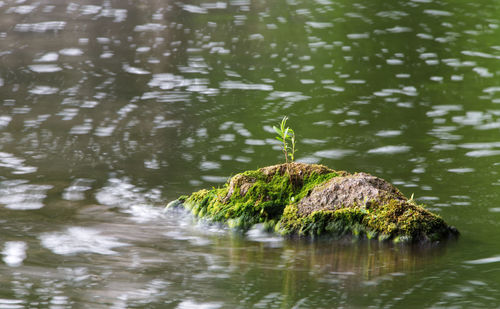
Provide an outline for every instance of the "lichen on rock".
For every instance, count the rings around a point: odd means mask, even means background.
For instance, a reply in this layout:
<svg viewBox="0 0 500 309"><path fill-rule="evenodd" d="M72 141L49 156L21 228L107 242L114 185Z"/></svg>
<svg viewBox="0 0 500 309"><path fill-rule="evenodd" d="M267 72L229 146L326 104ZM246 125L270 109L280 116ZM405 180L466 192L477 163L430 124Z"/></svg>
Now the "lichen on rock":
<svg viewBox="0 0 500 309"><path fill-rule="evenodd" d="M459 234L455 229L447 225L442 218L405 197L397 188L383 179L364 173L350 174L343 171L336 171L322 165L298 163L287 163L266 167L252 171L248 171L235 175L223 187L210 190L201 190L188 196L183 196L166 207L182 206L188 209L196 216L212 221L224 223L231 227L246 230L259 223L280 234L292 236L310 236L327 235L338 238L353 236L357 238L377 238L381 240L424 242L443 240Z"/></svg>

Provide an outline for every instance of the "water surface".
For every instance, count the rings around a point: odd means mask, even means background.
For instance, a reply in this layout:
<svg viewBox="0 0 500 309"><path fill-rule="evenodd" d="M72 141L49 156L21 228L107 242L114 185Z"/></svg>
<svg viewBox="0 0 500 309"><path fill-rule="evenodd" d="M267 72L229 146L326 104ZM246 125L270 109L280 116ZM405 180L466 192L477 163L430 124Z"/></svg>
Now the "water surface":
<svg viewBox="0 0 500 309"><path fill-rule="evenodd" d="M0 2L0 307L101 308L306 308L499 307L499 223L500 95L499 1L363 1L235 0L175 2L171 1L5 1ZM244 235L195 221L184 212L163 212L163 205L182 194L223 184L231 174L283 161L271 128L286 114L299 138L298 161L324 164L339 170L370 172L396 184L407 196L412 195L462 232L460 241L431 247L405 247L369 242L357 243L282 239L255 229Z"/></svg>

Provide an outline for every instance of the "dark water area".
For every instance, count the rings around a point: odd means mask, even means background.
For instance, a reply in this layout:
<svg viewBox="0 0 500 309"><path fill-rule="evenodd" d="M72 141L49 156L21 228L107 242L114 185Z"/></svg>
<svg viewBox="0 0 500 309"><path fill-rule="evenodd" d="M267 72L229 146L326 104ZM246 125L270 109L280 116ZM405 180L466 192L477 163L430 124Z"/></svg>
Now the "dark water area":
<svg viewBox="0 0 500 309"><path fill-rule="evenodd" d="M500 1L372 1L298 0L254 1L250 0L192 1L60 1L0 0L0 308L155 308L491 308L500 306L500 174ZM184 212L163 212L164 205L180 195L222 184L237 172L282 162L282 153L271 128L286 114L298 137L297 160L351 172L366 171L389 181L461 230L460 240L428 247L382 244L375 242L342 242L283 239L254 228L244 235L195 220Z"/></svg>

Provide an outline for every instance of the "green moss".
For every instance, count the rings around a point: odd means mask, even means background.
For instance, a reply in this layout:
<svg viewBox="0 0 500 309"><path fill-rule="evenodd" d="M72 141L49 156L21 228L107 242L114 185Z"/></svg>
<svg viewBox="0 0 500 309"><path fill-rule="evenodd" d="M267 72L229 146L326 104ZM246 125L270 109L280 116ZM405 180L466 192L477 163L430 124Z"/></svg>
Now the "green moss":
<svg viewBox="0 0 500 309"><path fill-rule="evenodd" d="M396 242L421 241L435 241L445 238L451 231L441 217L431 213L421 206L392 199L388 204L372 206L370 210L360 207L344 208L328 211L316 211L306 216L300 216L295 203L287 206L279 223L279 227L275 230L284 235L301 235L316 236L326 234L341 237L349 235L371 239L378 239L382 241L392 239Z"/></svg>
<svg viewBox="0 0 500 309"><path fill-rule="evenodd" d="M265 168L253 171L248 171L236 175L222 187L209 190L204 189L194 193L188 197L184 197L183 205L196 216L206 218L218 222L226 222L230 227L246 229L257 223L264 223L268 229L272 229L280 219L286 206L291 203L299 200L309 192L313 187L339 175L336 171L314 167L316 166L311 164L311 168L306 171L290 171L278 168L274 169ZM296 168L298 164L290 164L291 169Z"/></svg>
<svg viewBox="0 0 500 309"><path fill-rule="evenodd" d="M324 234L332 235L338 237L342 237L349 234L363 234L367 231L362 224L365 215L364 210L357 208L345 208L333 211L317 211L305 216L299 216L296 204L290 204L286 208L278 227L276 230L284 235L292 235L296 234L300 236L318 236Z"/></svg>
<svg viewBox="0 0 500 309"><path fill-rule="evenodd" d="M338 238L348 236L359 238L378 239L382 241L390 239L396 242L419 241L433 241L443 239L450 235L451 230L440 217L400 196L390 197L385 196L377 202L370 201L361 205L353 205L337 209L319 209L306 214L299 212L298 203L301 199L309 195L313 189L318 187L335 177L344 176L346 172L338 172L323 166L295 163L290 163L268 167L235 175L222 187L209 190L201 190L188 196L182 196L175 202L170 203L168 207L183 205L196 216L216 222L222 222L233 228L246 230L260 222L268 230L284 235L292 235L315 237L321 235L329 235Z"/></svg>
<svg viewBox="0 0 500 309"><path fill-rule="evenodd" d="M449 233L448 227L442 218L432 213L420 206L408 201L391 200L389 203L382 205L374 205L372 210L370 211L370 215L365 218L364 223L371 228L381 233L394 237L397 235L416 240L423 240L427 238L430 240L436 240L442 238L445 234Z"/></svg>

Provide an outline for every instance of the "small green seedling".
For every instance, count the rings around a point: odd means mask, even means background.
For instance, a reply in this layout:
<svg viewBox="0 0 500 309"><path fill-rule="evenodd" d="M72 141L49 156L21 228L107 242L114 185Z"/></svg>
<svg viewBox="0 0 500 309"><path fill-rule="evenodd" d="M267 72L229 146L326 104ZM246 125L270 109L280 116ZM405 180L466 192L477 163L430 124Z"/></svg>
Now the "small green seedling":
<svg viewBox="0 0 500 309"><path fill-rule="evenodd" d="M285 126L288 119L288 116L284 116L280 124L280 127L273 126L273 128L278 135L276 139L282 142L282 150L284 154L286 163L288 163L289 157L292 163L295 159L296 145L296 139L294 131L290 128Z"/></svg>
<svg viewBox="0 0 500 309"><path fill-rule="evenodd" d="M409 200L407 201L414 204L415 204L414 195L414 194L413 192Z"/></svg>

